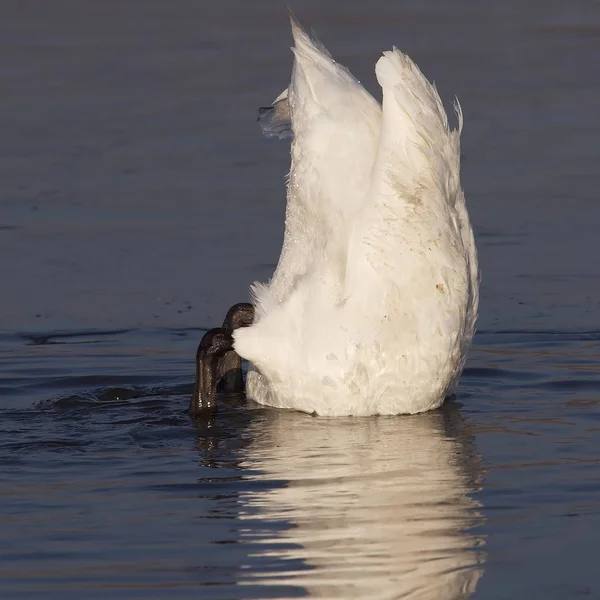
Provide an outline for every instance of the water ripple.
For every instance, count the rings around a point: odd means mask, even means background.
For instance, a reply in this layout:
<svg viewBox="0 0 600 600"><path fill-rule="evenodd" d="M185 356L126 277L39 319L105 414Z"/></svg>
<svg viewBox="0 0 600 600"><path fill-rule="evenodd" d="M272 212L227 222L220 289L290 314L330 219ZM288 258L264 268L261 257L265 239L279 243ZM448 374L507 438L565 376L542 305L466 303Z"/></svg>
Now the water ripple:
<svg viewBox="0 0 600 600"><path fill-rule="evenodd" d="M532 533L544 524L544 531L561 530L559 523L595 518L600 512L594 439L600 429L600 376L595 332L483 332L479 335L456 396L439 411L413 417L358 419L321 419L293 412L264 409L247 403L239 395L221 396L219 413L191 420L186 413L197 332L113 330L103 337L96 332L78 332L71 351L68 332L48 336L48 344L32 344L21 336L0 336L0 346L10 358L2 386L7 395L0 426L0 453L5 482L0 497L4 529L21 541L0 557L14 565L13 583L26 572L59 591L68 579L66 562L84 564L87 573L105 573L117 564L129 586L144 576L149 590L170 576L226 589L235 581L245 597L310 595L325 596L462 598L478 587L486 562L488 537L522 536L546 545L548 533ZM160 540L162 549L179 560L149 576L147 569L161 559L146 540ZM26 552L28 541L36 539L46 549L37 553ZM114 558L114 540L119 540L122 556ZM60 544L77 544L75 556ZM138 557L126 568L128 555Z"/></svg>

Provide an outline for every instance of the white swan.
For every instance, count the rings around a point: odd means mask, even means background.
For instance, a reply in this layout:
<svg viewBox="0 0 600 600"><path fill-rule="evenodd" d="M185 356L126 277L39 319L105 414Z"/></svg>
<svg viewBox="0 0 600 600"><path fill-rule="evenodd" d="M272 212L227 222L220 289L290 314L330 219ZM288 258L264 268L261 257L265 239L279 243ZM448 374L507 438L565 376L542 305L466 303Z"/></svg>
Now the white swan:
<svg viewBox="0 0 600 600"><path fill-rule="evenodd" d="M459 129L451 131L438 93L409 58L396 49L384 53L376 64L376 74L383 91L383 108L369 95L354 77L301 29L292 17L294 64L290 86L277 100L275 115L279 119L282 105L289 110L293 135L284 242L279 262L269 285L254 284L254 318L248 316L253 308L242 304L238 323L251 326L237 329L233 326L209 331L198 348L196 388L190 406L191 413L214 407L215 390L220 357L233 349L254 366L248 373L246 391L257 403L332 416L416 413L439 407L458 381L474 334L479 294L479 278L476 248L460 182L460 133L463 117L457 105Z"/></svg>
<svg viewBox="0 0 600 600"><path fill-rule="evenodd" d="M383 91L383 110L342 65L338 64L292 20L295 60L288 96L293 135L284 244L277 269L269 285L254 285L255 323L233 333L235 351L256 367L247 376L247 395L259 403L328 415L356 415L417 413L438 407L457 383L473 336L478 307L479 285L477 254L459 178L461 111L458 131L451 131L438 93L409 58L396 49L384 53L376 64L376 74Z"/></svg>

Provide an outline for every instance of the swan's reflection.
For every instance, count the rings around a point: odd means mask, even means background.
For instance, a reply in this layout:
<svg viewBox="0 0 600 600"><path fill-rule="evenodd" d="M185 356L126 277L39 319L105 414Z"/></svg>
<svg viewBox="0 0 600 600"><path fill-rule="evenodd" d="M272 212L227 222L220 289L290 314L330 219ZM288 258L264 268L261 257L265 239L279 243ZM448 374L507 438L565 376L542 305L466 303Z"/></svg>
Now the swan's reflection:
<svg viewBox="0 0 600 600"><path fill-rule="evenodd" d="M483 570L483 539L468 530L481 521L475 500L469 496L481 480L478 454L456 404L450 403L441 410L416 416L361 419L323 419L286 411L271 411L249 425L254 429L251 444L243 449L243 467L253 470L257 479L289 481L285 487L243 494L240 518L254 521L244 531L269 556L298 566L298 558L309 568L287 571L276 583L302 587L316 597L413 598L442 600L468 597L474 590ZM281 529L257 532L258 520L281 523ZM259 577L245 582L265 584Z"/></svg>

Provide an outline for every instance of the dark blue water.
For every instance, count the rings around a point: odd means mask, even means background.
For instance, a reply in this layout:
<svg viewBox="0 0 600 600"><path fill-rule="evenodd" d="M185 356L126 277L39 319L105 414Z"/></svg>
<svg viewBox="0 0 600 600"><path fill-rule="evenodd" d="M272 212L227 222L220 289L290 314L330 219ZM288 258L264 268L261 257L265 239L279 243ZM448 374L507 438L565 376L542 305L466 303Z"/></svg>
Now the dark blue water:
<svg viewBox="0 0 600 600"><path fill-rule="evenodd" d="M215 419L192 422L185 411L190 385L190 357L201 331L162 329L2 336L1 512L3 536L1 586L6 597L111 597L169 597L252 598L304 596L459 598L478 588L480 597L587 597L596 587L596 549L599 502L597 439L600 428L597 358L600 332L480 332L456 400L437 411L413 417L354 419L323 419L297 413L248 407L240 396L221 397L221 410Z"/></svg>
<svg viewBox="0 0 600 600"><path fill-rule="evenodd" d="M375 91L372 69L379 52L394 43L410 53L449 101L456 93L465 113L463 181L480 251L483 279L480 328L456 397L440 410L410 418L326 419L247 405L241 396L221 397L218 416L193 422L186 414L196 345L205 329L219 323L230 304L246 299L248 283L272 273L281 242L287 146L261 141L255 121L256 108L270 101L285 87L291 62L285 10L279 2L243 3L232 0L210 7L198 2L106 2L92 6L71 0L48 3L5 2L0 8L0 273L0 592L1 598L317 598L530 599L600 598L597 562L600 521L600 250L597 235L600 144L600 81L596 75L600 36L600 5L596 2L506 2L501 5L460 2L347 2L343 8L305 1L293 6L302 22L313 25L332 52Z"/></svg>

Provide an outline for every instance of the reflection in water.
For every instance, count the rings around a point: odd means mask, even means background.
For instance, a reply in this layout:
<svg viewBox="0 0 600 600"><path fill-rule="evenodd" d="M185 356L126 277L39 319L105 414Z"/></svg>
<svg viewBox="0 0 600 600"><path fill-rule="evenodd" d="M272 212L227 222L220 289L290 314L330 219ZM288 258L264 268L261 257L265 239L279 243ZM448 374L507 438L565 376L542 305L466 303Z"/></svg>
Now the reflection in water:
<svg viewBox="0 0 600 600"><path fill-rule="evenodd" d="M290 565L276 582L281 585L302 586L311 596L336 597L448 599L466 598L474 591L483 570L483 539L468 530L481 522L477 502L468 494L476 489L481 478L480 462L469 433L456 405L452 403L441 410L417 416L364 419L325 419L284 411L269 411L267 418L252 422L253 442L242 451L243 467L254 470L256 479L288 481L285 487L242 494L241 520L248 520L248 528L241 532L247 541L257 542L257 551ZM264 576L247 573L245 584L268 584ZM260 529L264 522L281 524L279 528Z"/></svg>

